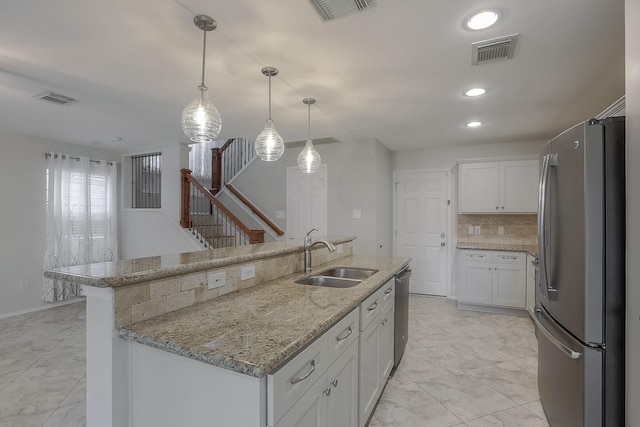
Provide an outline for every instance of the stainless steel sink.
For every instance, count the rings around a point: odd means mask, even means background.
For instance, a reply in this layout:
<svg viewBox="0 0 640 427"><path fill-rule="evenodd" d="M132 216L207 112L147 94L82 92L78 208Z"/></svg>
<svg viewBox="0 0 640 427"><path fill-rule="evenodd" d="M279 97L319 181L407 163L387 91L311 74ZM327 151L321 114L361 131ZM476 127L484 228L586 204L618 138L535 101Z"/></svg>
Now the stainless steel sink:
<svg viewBox="0 0 640 427"><path fill-rule="evenodd" d="M301 279L297 280L296 283L308 285L317 286L336 288L349 288L355 286L361 282L361 280L345 278L337 277L333 277L322 275L314 275Z"/></svg>
<svg viewBox="0 0 640 427"><path fill-rule="evenodd" d="M360 280L364 280L380 270L375 269L353 268L348 268L344 267L342 268L333 268L319 273L318 276L328 276L332 277Z"/></svg>

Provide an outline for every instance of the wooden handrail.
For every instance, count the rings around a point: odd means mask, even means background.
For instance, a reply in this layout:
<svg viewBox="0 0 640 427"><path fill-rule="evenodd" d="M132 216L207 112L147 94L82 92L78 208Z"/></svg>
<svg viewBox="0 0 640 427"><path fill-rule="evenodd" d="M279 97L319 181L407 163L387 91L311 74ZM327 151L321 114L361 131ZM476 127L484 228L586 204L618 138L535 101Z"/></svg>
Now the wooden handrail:
<svg viewBox="0 0 640 427"><path fill-rule="evenodd" d="M256 215L263 221L271 228L275 231L278 236L282 236L286 233L275 224L261 211L256 207L247 199L231 184L227 184L226 186L232 194L233 194L243 203Z"/></svg>
<svg viewBox="0 0 640 427"><path fill-rule="evenodd" d="M222 189L222 157L224 152L237 138L231 138L226 141L220 148L212 148L212 160L211 189L211 193L215 195Z"/></svg>
<svg viewBox="0 0 640 427"><path fill-rule="evenodd" d="M252 230L244 224L203 186L195 179L191 175L191 170L187 169L181 169L182 179L182 198L181 217L180 224L185 228L190 228L189 209L190 190L189 185L192 185L202 192L205 197L222 212L239 228L248 235L251 243L260 243L264 242L264 230Z"/></svg>

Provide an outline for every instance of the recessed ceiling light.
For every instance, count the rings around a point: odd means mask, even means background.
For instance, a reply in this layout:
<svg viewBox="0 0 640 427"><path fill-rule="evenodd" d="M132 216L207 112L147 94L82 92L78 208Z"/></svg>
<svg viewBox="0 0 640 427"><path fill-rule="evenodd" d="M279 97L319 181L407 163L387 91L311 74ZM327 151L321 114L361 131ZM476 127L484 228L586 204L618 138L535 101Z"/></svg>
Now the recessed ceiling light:
<svg viewBox="0 0 640 427"><path fill-rule="evenodd" d="M486 93L486 90L482 88L474 88L467 90L465 93L466 96L471 97L476 97L482 95Z"/></svg>
<svg viewBox="0 0 640 427"><path fill-rule="evenodd" d="M484 123L477 121L473 121L466 124L467 127L471 127L472 128L481 126Z"/></svg>
<svg viewBox="0 0 640 427"><path fill-rule="evenodd" d="M499 18L498 12L494 10L486 10L474 14L469 17L465 20L465 25L468 29L475 30L480 30L485 29L495 24Z"/></svg>

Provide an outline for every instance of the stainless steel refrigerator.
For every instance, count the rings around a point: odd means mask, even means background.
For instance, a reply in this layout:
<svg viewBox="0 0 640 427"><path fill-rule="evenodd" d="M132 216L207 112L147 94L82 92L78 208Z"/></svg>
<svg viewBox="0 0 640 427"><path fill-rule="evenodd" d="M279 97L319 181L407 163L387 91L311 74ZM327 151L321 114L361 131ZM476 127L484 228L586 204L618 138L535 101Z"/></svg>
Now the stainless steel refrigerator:
<svg viewBox="0 0 640 427"><path fill-rule="evenodd" d="M538 223L540 264L536 294L535 324L538 341L538 384L542 405L551 427L620 427L624 426L625 312L625 123L624 116L602 120L593 119L575 126L548 142L542 153Z"/></svg>

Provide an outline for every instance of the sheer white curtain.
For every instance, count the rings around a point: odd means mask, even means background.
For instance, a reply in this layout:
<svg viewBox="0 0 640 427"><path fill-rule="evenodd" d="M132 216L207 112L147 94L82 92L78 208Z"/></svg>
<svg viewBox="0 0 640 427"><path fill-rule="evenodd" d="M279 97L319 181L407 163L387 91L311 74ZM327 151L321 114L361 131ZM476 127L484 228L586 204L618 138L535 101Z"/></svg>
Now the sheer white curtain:
<svg viewBox="0 0 640 427"><path fill-rule="evenodd" d="M115 163L91 160L87 158L69 156L58 153L50 153L47 157L46 180L46 242L44 262L45 269L107 261L117 260L117 202L116 198L117 170ZM46 301L61 301L80 294L79 286L44 278L43 299Z"/></svg>

